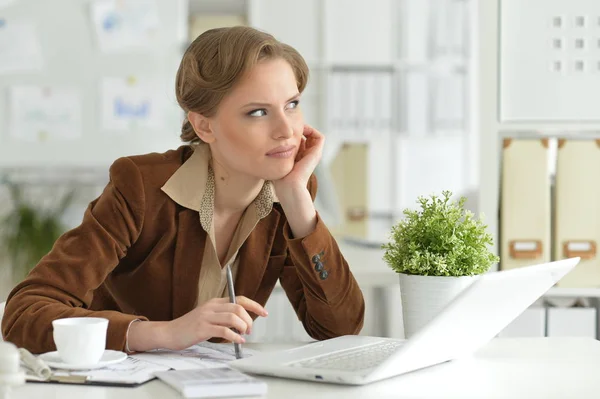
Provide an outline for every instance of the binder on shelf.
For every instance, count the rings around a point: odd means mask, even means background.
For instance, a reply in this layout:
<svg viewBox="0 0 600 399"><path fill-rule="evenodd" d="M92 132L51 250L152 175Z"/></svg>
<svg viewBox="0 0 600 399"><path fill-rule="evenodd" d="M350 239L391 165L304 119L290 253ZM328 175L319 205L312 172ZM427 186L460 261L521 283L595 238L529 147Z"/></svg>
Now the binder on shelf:
<svg viewBox="0 0 600 399"><path fill-rule="evenodd" d="M580 287L600 287L600 261L597 254L597 244L600 239L600 140L568 140L562 139L558 141L555 197L556 206L555 213L554 255L556 259L561 259L578 256L582 258L577 267L559 281L558 286L575 288Z"/></svg>
<svg viewBox="0 0 600 399"><path fill-rule="evenodd" d="M500 223L501 251L500 268L505 270L550 261L551 252L550 248L551 240L551 199L548 139L527 139L520 140L508 138L503 141L502 162L501 197Z"/></svg>

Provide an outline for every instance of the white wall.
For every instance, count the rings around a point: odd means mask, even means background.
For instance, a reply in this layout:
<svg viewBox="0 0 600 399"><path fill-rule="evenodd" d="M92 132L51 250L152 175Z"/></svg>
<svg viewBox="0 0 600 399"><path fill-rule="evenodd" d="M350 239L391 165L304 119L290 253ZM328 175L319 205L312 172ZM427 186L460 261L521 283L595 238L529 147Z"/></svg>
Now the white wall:
<svg viewBox="0 0 600 399"><path fill-rule="evenodd" d="M0 163L0 167L25 167L34 166L46 168L56 165L90 166L105 168L119 156L149 152L173 147L178 144L178 132L182 117L176 103L174 89L175 73L182 53L179 23L185 10L181 8L181 1L157 1L160 19L158 32L150 51L134 48L117 53L103 53L99 49L91 21L90 8L93 2L77 0L20 0L2 9L1 16L7 25L19 21L30 22L34 24L41 47L44 63L42 71L0 74ZM13 85L35 85L52 88L68 87L76 89L81 96L82 120L80 138L71 140L36 141L32 142L18 141L8 135L9 118L6 91ZM165 113L165 126L154 129L131 128L127 132L102 129L100 90L103 77L114 77L126 79L132 75L140 81L147 79L157 83L156 98L164 101L161 105Z"/></svg>

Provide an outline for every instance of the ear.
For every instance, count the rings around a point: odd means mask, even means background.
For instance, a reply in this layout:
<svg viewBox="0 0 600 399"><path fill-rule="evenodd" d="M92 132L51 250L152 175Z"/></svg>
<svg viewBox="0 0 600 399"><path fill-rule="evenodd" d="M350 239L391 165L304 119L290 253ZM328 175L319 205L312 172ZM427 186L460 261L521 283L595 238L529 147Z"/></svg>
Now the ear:
<svg viewBox="0 0 600 399"><path fill-rule="evenodd" d="M198 113L190 111L188 114L188 118L197 136L203 141L207 143L212 143L215 139L211 126L211 124L208 118Z"/></svg>

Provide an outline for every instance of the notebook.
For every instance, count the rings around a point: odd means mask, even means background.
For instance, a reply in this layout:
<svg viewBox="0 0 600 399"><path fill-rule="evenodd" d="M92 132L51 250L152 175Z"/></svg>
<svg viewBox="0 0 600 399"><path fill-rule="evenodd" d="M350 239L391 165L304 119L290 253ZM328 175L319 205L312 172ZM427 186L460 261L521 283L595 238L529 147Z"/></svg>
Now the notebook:
<svg viewBox="0 0 600 399"><path fill-rule="evenodd" d="M245 374L237 370L226 367L219 368L182 370L175 370L156 372L155 376L176 390L184 397L189 398L224 397L247 396L264 396L267 392L267 384L263 381Z"/></svg>

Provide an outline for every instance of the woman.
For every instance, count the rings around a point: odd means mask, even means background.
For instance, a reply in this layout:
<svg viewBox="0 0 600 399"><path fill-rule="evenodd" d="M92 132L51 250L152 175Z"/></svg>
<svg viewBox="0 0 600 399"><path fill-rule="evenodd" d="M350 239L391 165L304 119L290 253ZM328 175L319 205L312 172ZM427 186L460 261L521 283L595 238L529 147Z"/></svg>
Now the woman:
<svg viewBox="0 0 600 399"><path fill-rule="evenodd" d="M108 318L107 349L143 352L154 348L181 349L211 338L245 343L243 335L251 332L253 318L267 315L264 306L278 278L306 331L316 340L360 332L365 310L362 294L334 240L313 207L318 184L312 173L321 157L324 140L323 134L304 124L299 102L308 78L308 69L302 57L290 46L280 43L268 34L246 27L211 29L197 38L185 52L176 77L177 99L187 115L180 138L188 144L170 152L120 158L110 167L110 181L101 195L88 206L81 225L63 235L23 282L10 292L1 329L5 339L37 353L54 350L51 322L58 318L84 316ZM225 269L232 266L238 305L229 303Z"/></svg>

